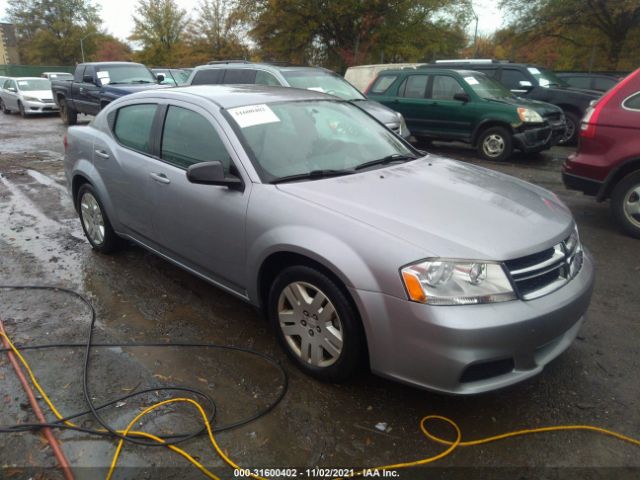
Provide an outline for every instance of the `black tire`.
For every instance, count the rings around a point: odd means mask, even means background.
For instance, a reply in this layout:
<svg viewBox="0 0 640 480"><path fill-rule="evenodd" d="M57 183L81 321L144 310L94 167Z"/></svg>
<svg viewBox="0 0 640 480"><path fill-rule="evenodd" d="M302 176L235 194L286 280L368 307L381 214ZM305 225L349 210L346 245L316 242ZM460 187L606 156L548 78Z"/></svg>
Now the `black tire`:
<svg viewBox="0 0 640 480"><path fill-rule="evenodd" d="M8 115L12 113L10 109L7 108L3 100L0 97L0 107L2 111L4 114Z"/></svg>
<svg viewBox="0 0 640 480"><path fill-rule="evenodd" d="M64 124L69 126L77 124L77 118L78 112L74 109L68 106L65 97L59 99L60 113L61 118Z"/></svg>
<svg viewBox="0 0 640 480"><path fill-rule="evenodd" d="M364 331L358 315L342 290L335 281L320 271L309 266L298 265L286 268L275 279L270 289L267 308L269 318L283 348L292 361L305 373L323 381L340 382L352 377L362 366L366 350ZM314 320L315 311L310 304L299 304L299 319L292 308L291 322L283 328L279 316L279 306L291 305L288 300L279 301L286 287L302 283L316 289L328 301L319 312L334 307L335 314L330 317L334 321L325 323L317 315ZM302 334L308 343L314 341L323 344L321 361L330 364L317 366L312 364L313 353L308 353L309 361L302 360L303 339ZM341 332L342 345L339 353L332 360L325 357L331 355L325 346L327 339L336 339L335 335L329 332ZM289 334L290 340L287 339L283 330L287 326L299 329L301 335ZM299 344L296 351L289 341ZM329 340L333 346L333 340Z"/></svg>
<svg viewBox="0 0 640 480"><path fill-rule="evenodd" d="M479 136L477 142L477 150L480 157L485 160L496 161L503 161L510 157L513 151L513 140L511 132L503 127L495 126L497 127L490 127L482 131Z"/></svg>
<svg viewBox="0 0 640 480"><path fill-rule="evenodd" d="M567 133L559 140L558 145L571 146L576 144L580 129L580 120L578 116L572 112L566 110L564 113L567 125Z"/></svg>
<svg viewBox="0 0 640 480"><path fill-rule="evenodd" d="M28 116L28 115L25 110L23 105L22 102L18 101L18 106L19 112L22 118L27 118Z"/></svg>
<svg viewBox="0 0 640 480"><path fill-rule="evenodd" d="M611 196L611 208L612 214L621 228L629 235L636 238L640 238L640 210L635 214L628 212L624 204L628 202L640 206L640 171L636 171L623 178L615 187Z"/></svg>
<svg viewBox="0 0 640 480"><path fill-rule="evenodd" d="M118 250L121 246L121 240L114 231L98 196L91 184L85 183L79 188L76 200L76 208L78 212L83 230L92 248L102 253L111 253ZM99 210L99 214L102 220L103 232L103 237L101 241L95 239L89 230L91 222L84 216L88 214L83 209L82 203L86 195L90 195L95 201Z"/></svg>

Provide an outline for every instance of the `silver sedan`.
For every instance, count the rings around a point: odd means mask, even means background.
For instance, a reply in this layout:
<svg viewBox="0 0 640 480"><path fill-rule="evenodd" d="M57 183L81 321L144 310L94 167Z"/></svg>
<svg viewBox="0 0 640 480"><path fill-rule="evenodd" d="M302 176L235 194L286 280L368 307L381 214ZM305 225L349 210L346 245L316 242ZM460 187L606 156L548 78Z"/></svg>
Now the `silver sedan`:
<svg viewBox="0 0 640 480"><path fill-rule="evenodd" d="M130 240L265 311L290 359L311 376L330 381L345 380L364 366L378 374L421 387L449 393L471 394L503 387L533 376L571 344L583 323L591 295L594 273L591 257L581 244L572 214L555 195L534 185L488 170L420 152L356 106L321 93L287 88L248 86L202 86L150 91L126 96L108 105L89 126L70 127L66 141L65 169L71 193L90 244L104 254L122 246L122 239Z"/></svg>

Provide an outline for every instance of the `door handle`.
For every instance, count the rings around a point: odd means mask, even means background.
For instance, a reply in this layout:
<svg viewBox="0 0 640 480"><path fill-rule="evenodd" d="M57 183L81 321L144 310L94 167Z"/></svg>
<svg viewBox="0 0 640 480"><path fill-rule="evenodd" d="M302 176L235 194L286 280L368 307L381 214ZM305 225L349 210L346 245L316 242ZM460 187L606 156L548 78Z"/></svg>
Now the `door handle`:
<svg viewBox="0 0 640 480"><path fill-rule="evenodd" d="M105 159L109 159L110 157L110 156L106 151L98 149L96 149L95 152L96 155L100 157Z"/></svg>
<svg viewBox="0 0 640 480"><path fill-rule="evenodd" d="M154 180L160 183L166 184L170 184L170 179L166 177L166 175L162 173L150 173L150 177Z"/></svg>

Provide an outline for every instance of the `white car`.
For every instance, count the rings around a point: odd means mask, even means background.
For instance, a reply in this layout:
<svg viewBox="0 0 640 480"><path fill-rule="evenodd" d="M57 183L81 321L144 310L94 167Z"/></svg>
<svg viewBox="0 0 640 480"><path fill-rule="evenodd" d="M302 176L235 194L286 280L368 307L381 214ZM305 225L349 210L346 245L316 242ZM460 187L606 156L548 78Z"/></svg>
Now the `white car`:
<svg viewBox="0 0 640 480"><path fill-rule="evenodd" d="M73 80L73 74L66 72L43 72L41 75L42 78L45 78L49 80Z"/></svg>
<svg viewBox="0 0 640 480"><path fill-rule="evenodd" d="M18 110L23 117L34 114L57 112L59 108L53 99L50 81L44 78L30 77L20 77L18 78L7 78L4 82L0 91L0 107L5 114L9 114Z"/></svg>

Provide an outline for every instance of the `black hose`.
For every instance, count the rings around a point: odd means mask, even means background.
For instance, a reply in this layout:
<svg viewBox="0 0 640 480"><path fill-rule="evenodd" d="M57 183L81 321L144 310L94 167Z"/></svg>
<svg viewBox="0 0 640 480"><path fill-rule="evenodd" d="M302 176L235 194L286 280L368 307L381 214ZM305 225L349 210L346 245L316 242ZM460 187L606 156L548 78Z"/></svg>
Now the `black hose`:
<svg viewBox="0 0 640 480"><path fill-rule="evenodd" d="M16 343L16 347L19 351L58 348L85 348L82 377L83 397L89 409L75 413L51 423L31 423L0 427L0 433L15 433L38 430L45 427L60 429L67 429L104 437L115 437L131 443L148 446L164 446L177 444L203 434L206 430L206 425L194 432L160 436L166 443L135 438L135 434L131 433L126 436L119 433L104 420L98 412L117 403L149 392L172 391L181 391L191 393L206 400L210 408L207 418L214 432L220 432L243 426L260 418L272 411L285 396L288 386L288 376L278 361L266 354L250 349L236 346L205 343L160 343L156 342L134 343L93 343L93 335L96 318L95 308L85 296L71 289L53 286L27 285L0 285L0 289L23 290L43 290L59 292L74 296L83 302L89 309L91 316L86 343L62 343L20 346ZM254 414L226 425L214 427L213 423L216 412L215 402L210 396L196 389L182 386L168 386L144 389L120 396L97 406L92 401L89 388L90 353L92 348L110 348L112 347L134 348L139 347L168 347L191 348L207 348L234 351L256 356L273 366L279 373L281 386L274 400ZM68 425L63 422L89 414L91 414L106 431ZM12 351L7 348L0 348L0 352Z"/></svg>

